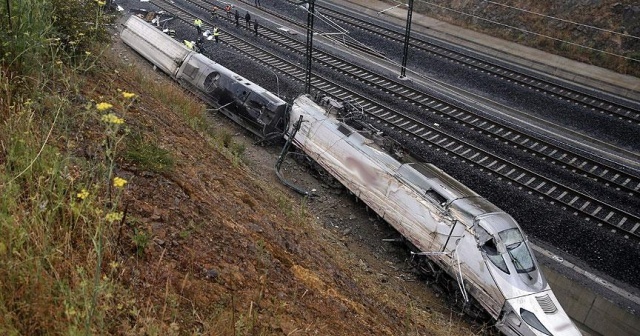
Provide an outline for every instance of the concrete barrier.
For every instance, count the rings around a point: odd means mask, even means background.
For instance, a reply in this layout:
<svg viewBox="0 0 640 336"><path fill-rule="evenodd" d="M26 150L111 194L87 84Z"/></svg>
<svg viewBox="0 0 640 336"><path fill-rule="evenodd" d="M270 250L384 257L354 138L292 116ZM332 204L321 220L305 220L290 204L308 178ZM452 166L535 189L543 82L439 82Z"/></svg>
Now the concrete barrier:
<svg viewBox="0 0 640 336"><path fill-rule="evenodd" d="M588 334L594 335L617 336L633 336L640 335L640 318L632 313L618 306L612 302L600 296L592 290L567 278L548 267L541 265L541 268L559 301L569 316L576 321L579 326L581 325L585 327Z"/></svg>

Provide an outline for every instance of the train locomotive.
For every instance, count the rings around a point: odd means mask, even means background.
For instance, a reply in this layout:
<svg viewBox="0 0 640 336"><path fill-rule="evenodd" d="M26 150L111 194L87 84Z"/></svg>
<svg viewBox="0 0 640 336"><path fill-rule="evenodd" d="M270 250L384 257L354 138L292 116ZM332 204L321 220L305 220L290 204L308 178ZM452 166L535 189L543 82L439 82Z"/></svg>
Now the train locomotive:
<svg viewBox="0 0 640 336"><path fill-rule="evenodd" d="M330 109L320 105L307 94L294 99L289 116L289 127L286 137L298 148L308 155L394 228L423 255L457 280L466 299L474 299L494 319L499 330L507 335L581 335L579 331L563 310L541 272L525 235L515 220L497 207L432 164L401 162L389 154L374 139L343 121L333 103ZM467 292L472 298L466 297Z"/></svg>
<svg viewBox="0 0 640 336"><path fill-rule="evenodd" d="M281 136L287 140L286 148L292 144L309 157L398 231L415 250L414 254L420 256L455 279L465 300L477 304L493 318L498 329L506 335L577 335L581 334L562 308L540 270L526 236L512 217L432 164L400 161L372 132L363 132L347 120L353 119L353 110L346 111L345 104L326 98L318 102L308 95L298 96L289 109L283 100L200 54L192 51L140 18L130 16L121 35L123 41L156 66L208 103L218 107L221 112L262 138Z"/></svg>
<svg viewBox="0 0 640 336"><path fill-rule="evenodd" d="M137 16L132 15L127 20L121 33L121 40L161 70L209 104L218 107L219 111L261 138L268 138L279 135L284 126L287 103L269 91L233 72L203 55L188 48Z"/></svg>

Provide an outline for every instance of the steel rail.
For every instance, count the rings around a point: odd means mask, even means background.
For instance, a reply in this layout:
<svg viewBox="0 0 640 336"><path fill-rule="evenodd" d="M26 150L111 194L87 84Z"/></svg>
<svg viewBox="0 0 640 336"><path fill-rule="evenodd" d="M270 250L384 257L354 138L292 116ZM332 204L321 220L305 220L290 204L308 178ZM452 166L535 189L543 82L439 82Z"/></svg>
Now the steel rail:
<svg viewBox="0 0 640 336"><path fill-rule="evenodd" d="M547 159L553 164L562 167L567 166L579 171L578 175L588 178L590 182L600 183L603 187L620 190L631 196L640 196L640 178L624 172L612 166L589 159L561 148L546 141L536 138L525 133L500 124L490 119L478 115L463 108L459 108L406 85L403 82L385 77L329 53L316 49L314 53L314 58L317 63L333 69L370 86L377 87L382 91L391 94L424 110L428 113L437 113L441 117L455 119L462 125L480 133L484 132L500 139L511 146L525 152L533 152ZM307 52L303 43L276 30L265 27L261 27L261 35L282 47L302 55ZM204 9L212 3L202 0L186 0Z"/></svg>
<svg viewBox="0 0 640 336"><path fill-rule="evenodd" d="M533 90L539 90L553 97L557 97L596 111L629 122L640 124L640 111L631 107L568 87L528 74L517 71L468 54L464 54L459 52L412 36L410 40L411 46L419 50L460 63L477 70L493 74L499 78L518 83ZM404 37L403 33L389 29L368 21L364 20L336 11L320 4L315 5L324 10L332 19L362 30L375 34L399 43L403 43Z"/></svg>
<svg viewBox="0 0 640 336"><path fill-rule="evenodd" d="M439 130L416 119L387 107L318 75L312 75L312 86L317 90L341 100L351 100L362 106L372 121L393 128L397 128L407 136L413 137L412 141L428 142L430 147L437 147L470 163L486 169L526 189L531 193L536 192L539 198L547 199L552 203L558 202L566 208L574 209L574 214L582 213L586 221L592 221L598 225L606 225L615 231L623 231L627 238L631 236L639 239L640 218L623 210L594 199L586 195L512 163L507 159L500 158L468 143L453 138ZM288 76L297 81L301 81L306 70L278 56L240 38L231 32L226 32L224 41L243 54ZM182 12L178 17L187 23L191 22L196 16L185 11L176 5L162 1L158 1L153 4L169 12L175 12L159 6L159 2ZM211 24L210 20L202 20L207 24Z"/></svg>

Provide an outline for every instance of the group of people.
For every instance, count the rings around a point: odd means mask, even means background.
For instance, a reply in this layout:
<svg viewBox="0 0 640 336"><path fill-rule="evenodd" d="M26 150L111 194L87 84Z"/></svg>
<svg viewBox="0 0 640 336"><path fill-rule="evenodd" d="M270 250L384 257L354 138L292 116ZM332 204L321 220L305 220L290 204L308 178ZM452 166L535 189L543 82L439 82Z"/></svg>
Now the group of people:
<svg viewBox="0 0 640 336"><path fill-rule="evenodd" d="M247 11L245 15L245 21L247 29L251 29L251 16L249 12ZM254 19L253 26L255 35L258 36L258 32L259 24L257 20L258 19ZM240 26L239 25L239 14L237 10L236 9L235 15L235 19L236 27Z"/></svg>
<svg viewBox="0 0 640 336"><path fill-rule="evenodd" d="M220 32L218 27L214 27L212 33L209 29L203 33L202 30L203 21L197 18L194 21L194 25L197 30L198 37L195 42L187 40L184 40L184 44L190 49L200 52L203 50L203 36L209 40L215 39L215 43L219 43L219 38Z"/></svg>
<svg viewBox="0 0 640 336"><path fill-rule="evenodd" d="M220 29L215 25L212 32L208 30L203 33L202 30L203 22L198 17L194 21L194 27L195 25L199 38L194 42L185 40L184 42L187 47L191 49L202 50L203 36L209 40L214 39L217 44L219 42ZM252 23L251 14L247 11L244 17L246 26L247 29L251 29ZM232 6L228 3L224 8L227 18L231 19ZM259 23L256 18L253 21L253 28L255 36L258 36ZM236 8L234 16L236 27L239 27L240 23L240 14ZM218 8L217 6L213 6L210 13L213 20L217 15ZM256 0L255 5L260 7L260 1Z"/></svg>

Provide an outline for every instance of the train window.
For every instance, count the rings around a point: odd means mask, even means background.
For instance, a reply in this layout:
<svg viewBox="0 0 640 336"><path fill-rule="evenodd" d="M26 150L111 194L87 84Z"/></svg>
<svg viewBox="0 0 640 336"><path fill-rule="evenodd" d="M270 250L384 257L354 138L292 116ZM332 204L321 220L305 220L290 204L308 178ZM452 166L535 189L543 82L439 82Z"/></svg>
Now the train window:
<svg viewBox="0 0 640 336"><path fill-rule="evenodd" d="M341 123L338 126L338 131L339 131L345 135L348 136L353 132L350 128L345 125Z"/></svg>
<svg viewBox="0 0 640 336"><path fill-rule="evenodd" d="M487 257L491 262L493 264L505 273L510 274L509 270L503 257L498 250L495 238L491 235L483 228L480 226L476 226L476 235L480 249L484 252Z"/></svg>
<svg viewBox="0 0 640 336"><path fill-rule="evenodd" d="M247 103L248 107L256 109L260 109L264 108L264 104L262 102L254 100L249 100L245 103Z"/></svg>
<svg viewBox="0 0 640 336"><path fill-rule="evenodd" d="M435 191L435 190L430 189L425 191L425 195L434 200L440 206L445 206L447 201L447 199Z"/></svg>
<svg viewBox="0 0 640 336"><path fill-rule="evenodd" d="M185 74L194 79L199 70L199 67L197 66L192 65L191 63L188 63L184 65L183 72Z"/></svg>
<svg viewBox="0 0 640 336"><path fill-rule="evenodd" d="M500 238L506 247L508 254L518 273L527 273L535 270L535 266L533 259L525 242L522 234L518 228L514 228L505 230L499 233Z"/></svg>
<svg viewBox="0 0 640 336"><path fill-rule="evenodd" d="M204 85L204 89L207 93L211 93L212 92L216 89L218 80L220 76L219 72L215 71L212 71L205 79L203 85Z"/></svg>

